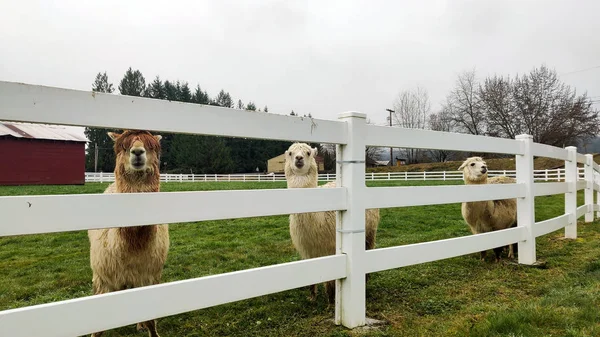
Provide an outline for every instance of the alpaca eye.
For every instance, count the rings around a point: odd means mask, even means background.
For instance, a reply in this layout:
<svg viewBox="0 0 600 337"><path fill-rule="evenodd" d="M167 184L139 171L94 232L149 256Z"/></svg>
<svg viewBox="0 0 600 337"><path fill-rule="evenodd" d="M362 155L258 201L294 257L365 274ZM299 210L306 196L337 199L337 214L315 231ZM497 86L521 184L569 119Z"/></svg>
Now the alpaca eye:
<svg viewBox="0 0 600 337"><path fill-rule="evenodd" d="M290 156L293 154L290 152L287 154Z"/></svg>
<svg viewBox="0 0 600 337"><path fill-rule="evenodd" d="M471 166L475 166L475 163L472 163Z"/></svg>
<svg viewBox="0 0 600 337"><path fill-rule="evenodd" d="M306 152L308 157L309 155L310 157L310 152L309 151Z"/></svg>

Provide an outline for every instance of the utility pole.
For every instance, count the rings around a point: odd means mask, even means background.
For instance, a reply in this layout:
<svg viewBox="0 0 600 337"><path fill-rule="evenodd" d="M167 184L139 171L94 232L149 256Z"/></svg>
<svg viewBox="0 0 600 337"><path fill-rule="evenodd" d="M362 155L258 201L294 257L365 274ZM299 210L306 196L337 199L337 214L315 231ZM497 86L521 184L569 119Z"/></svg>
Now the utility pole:
<svg viewBox="0 0 600 337"><path fill-rule="evenodd" d="M387 109L385 110L389 112L389 126L392 127L392 113L396 112L395 111L390 109ZM389 166L393 166L393 149L394 148L390 147L390 157Z"/></svg>
<svg viewBox="0 0 600 337"><path fill-rule="evenodd" d="M97 143L94 143L95 147L94 151L95 155L94 165L95 169L94 167L94 172L97 172L98 156L98 150Z"/></svg>

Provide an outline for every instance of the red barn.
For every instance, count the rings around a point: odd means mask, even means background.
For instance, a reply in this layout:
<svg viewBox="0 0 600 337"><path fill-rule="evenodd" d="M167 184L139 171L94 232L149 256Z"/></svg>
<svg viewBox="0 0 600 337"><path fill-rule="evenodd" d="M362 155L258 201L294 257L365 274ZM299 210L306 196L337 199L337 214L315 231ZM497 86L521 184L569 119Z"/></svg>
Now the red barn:
<svg viewBox="0 0 600 337"><path fill-rule="evenodd" d="M0 122L0 185L31 185L60 184L85 184L85 146L87 139L71 132L64 127L37 124L15 123Z"/></svg>

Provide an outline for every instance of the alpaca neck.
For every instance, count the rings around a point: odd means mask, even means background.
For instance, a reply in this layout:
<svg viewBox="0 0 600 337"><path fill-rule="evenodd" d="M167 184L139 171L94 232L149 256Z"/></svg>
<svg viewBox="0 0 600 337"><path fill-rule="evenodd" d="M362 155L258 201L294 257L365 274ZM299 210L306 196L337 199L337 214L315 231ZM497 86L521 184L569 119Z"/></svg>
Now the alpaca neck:
<svg viewBox="0 0 600 337"><path fill-rule="evenodd" d="M466 185L478 185L487 184L487 175L485 175L478 179L474 179L470 178L464 179Z"/></svg>
<svg viewBox="0 0 600 337"><path fill-rule="evenodd" d="M153 192L160 192L160 175L158 167L148 169L144 171L126 171L122 165L120 168L115 170L115 181L118 194L119 193L130 193Z"/></svg>
<svg viewBox="0 0 600 337"><path fill-rule="evenodd" d="M117 193L129 193L156 192L160 192L160 174L157 166L143 171L126 171L122 165L121 167L115 170L115 181ZM127 246L130 251L138 251L143 250L154 237L157 230L157 225L147 225L143 226L123 227L119 228L119 234L123 243Z"/></svg>
<svg viewBox="0 0 600 337"><path fill-rule="evenodd" d="M296 175L291 167L287 166L285 168L285 174L288 188L318 188L318 174L316 164L310 166L308 172L304 175Z"/></svg>
<svg viewBox="0 0 600 337"><path fill-rule="evenodd" d="M119 228L119 234L121 238L123 243L127 246L130 251L138 251L142 250L147 247L148 243L154 238L157 230L157 225L147 225L145 226L123 227Z"/></svg>
<svg viewBox="0 0 600 337"><path fill-rule="evenodd" d="M490 201L476 201L474 202L466 202L466 205L469 210L473 213L481 213L485 211L486 209L490 211L489 206ZM465 184L468 185L480 185L487 184L487 175L485 175L478 179L465 179ZM491 206L493 209L493 202Z"/></svg>

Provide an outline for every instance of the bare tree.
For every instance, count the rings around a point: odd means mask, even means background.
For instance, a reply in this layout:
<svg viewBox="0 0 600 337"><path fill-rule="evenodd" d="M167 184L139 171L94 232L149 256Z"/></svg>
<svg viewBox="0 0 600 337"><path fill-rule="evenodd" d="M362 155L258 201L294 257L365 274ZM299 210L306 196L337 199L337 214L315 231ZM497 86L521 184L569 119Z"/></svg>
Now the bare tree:
<svg viewBox="0 0 600 337"><path fill-rule="evenodd" d="M515 110L514 91L514 82L507 76L506 78L497 76L486 79L483 85L479 87L479 95L481 104L487 125L488 133L491 136L503 137L514 139L521 131L522 126Z"/></svg>
<svg viewBox="0 0 600 337"><path fill-rule="evenodd" d="M325 166L331 165L332 168L335 168L336 154L336 148L335 144L331 144L320 144L319 152L324 158L325 162ZM375 163L379 158L384 148L378 147L373 147L367 146L365 149L365 159L367 165L371 165Z"/></svg>
<svg viewBox="0 0 600 337"><path fill-rule="evenodd" d="M414 90L405 90L400 93L396 99L394 106L393 120L397 126L405 128L422 129L426 129L428 117L431 111L431 105L427 91L419 87ZM408 163L414 163L418 162L422 154L420 149L404 149L404 150Z"/></svg>
<svg viewBox="0 0 600 337"><path fill-rule="evenodd" d="M452 119L449 115L447 111L443 110L438 113L431 114L429 117L429 128L434 131L451 132L455 131L456 128ZM456 156L456 151L444 150L433 149L428 151L428 155L431 160L439 162L444 162L451 159Z"/></svg>
<svg viewBox="0 0 600 337"><path fill-rule="evenodd" d="M476 135L482 135L486 134L486 125L481 107L475 70L463 72L459 75L454 88L446 98L446 102L443 106L443 110L448 114L460 129L464 132Z"/></svg>
<svg viewBox="0 0 600 337"><path fill-rule="evenodd" d="M486 79L484 85L480 87L479 92L489 135L515 139L516 135L524 133L532 135L535 142L557 146L574 145L595 137L600 132L598 111L593 108L593 104L586 94L577 97L576 91L560 81L556 72L543 65L538 68L534 68L529 74L518 76L513 80L496 76Z"/></svg>

